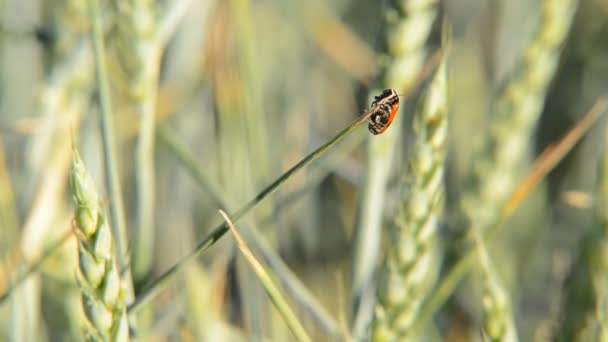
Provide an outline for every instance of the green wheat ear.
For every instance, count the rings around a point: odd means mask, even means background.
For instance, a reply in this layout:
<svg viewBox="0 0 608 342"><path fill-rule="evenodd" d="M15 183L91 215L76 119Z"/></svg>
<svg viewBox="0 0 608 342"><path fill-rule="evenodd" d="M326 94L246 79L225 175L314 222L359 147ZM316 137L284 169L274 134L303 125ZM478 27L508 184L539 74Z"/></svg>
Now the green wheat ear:
<svg viewBox="0 0 608 342"><path fill-rule="evenodd" d="M390 236L382 274L383 278L378 289L378 301L373 328L373 341L398 341L416 339L412 330L420 307L436 280L438 268L437 226L443 211L444 190L443 185L444 167L448 126L446 63L445 55L430 86L414 116L414 130L417 141L402 184L404 197L395 221L389 232Z"/></svg>
<svg viewBox="0 0 608 342"><path fill-rule="evenodd" d="M71 191L76 208L73 228L78 241L79 269L77 280L82 293L82 299L83 309L89 323L87 333L91 338L114 341L128 341L129 337L126 310L126 305L117 267L113 238L92 179L88 173L77 151L73 148L73 158L69 181Z"/></svg>
<svg viewBox="0 0 608 342"><path fill-rule="evenodd" d="M380 136L374 136L368 143L368 170L363 199L353 263L353 300L356 306L353 328L354 337L359 338L368 334L373 314L373 304L365 305L375 294L369 290L375 287L375 272L382 256L380 245L386 194L397 143L401 134L401 121L406 111L403 107L389 130ZM394 88L399 94L409 94L417 88L419 78L427 73L428 66L439 64L434 57L429 57L430 50L428 42L433 26L440 12L439 0L425 0L421 1L389 1L384 4L382 12L384 17L383 34L385 45L380 62L380 78L375 87L386 88ZM401 101L407 100L402 96Z"/></svg>
<svg viewBox="0 0 608 342"><path fill-rule="evenodd" d="M510 296L502 284L499 273L493 264L487 251L485 242L477 228L472 228L475 242L478 253L479 262L483 277L482 281L483 291L482 303L484 312L483 323L483 330L487 337L490 341L513 342L518 341L517 331L514 322Z"/></svg>

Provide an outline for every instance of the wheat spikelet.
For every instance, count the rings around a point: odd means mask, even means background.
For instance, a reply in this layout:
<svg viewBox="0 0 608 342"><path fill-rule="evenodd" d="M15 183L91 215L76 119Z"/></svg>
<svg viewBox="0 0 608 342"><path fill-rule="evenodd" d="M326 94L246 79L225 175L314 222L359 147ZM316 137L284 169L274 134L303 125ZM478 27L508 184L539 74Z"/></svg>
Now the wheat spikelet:
<svg viewBox="0 0 608 342"><path fill-rule="evenodd" d="M514 342L518 341L516 328L515 328L511 306L511 301L508 293L502 285L498 274L490 259L484 243L478 231L474 231L476 247L483 276L483 292L482 303L485 315L483 319L483 325L484 333L490 341L501 342Z"/></svg>
<svg viewBox="0 0 608 342"><path fill-rule="evenodd" d="M128 325L126 311L126 305L118 271L112 234L99 200L92 178L87 172L78 152L74 149L72 167L70 177L70 186L76 207L74 223L75 234L78 238L79 270L78 281L82 294L83 309L90 324L89 334L96 339L115 341L128 341Z"/></svg>

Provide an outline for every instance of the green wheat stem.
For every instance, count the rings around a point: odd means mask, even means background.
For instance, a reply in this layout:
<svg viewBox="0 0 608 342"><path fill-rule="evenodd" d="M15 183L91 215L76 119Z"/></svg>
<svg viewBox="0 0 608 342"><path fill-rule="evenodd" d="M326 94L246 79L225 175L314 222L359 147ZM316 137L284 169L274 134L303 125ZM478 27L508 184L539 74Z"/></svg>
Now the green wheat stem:
<svg viewBox="0 0 608 342"><path fill-rule="evenodd" d="M128 101L134 105L135 111L139 119L139 130L137 138L135 158L137 218L134 241L133 271L136 278L140 279L150 272L152 266L155 229L154 219L155 197L155 166L154 162L155 128L155 120L159 70L160 66L161 46L158 40L156 7L153 1L145 0L131 0L129 1L116 1L114 6L116 10L115 28L110 45L115 66L117 83L123 88Z"/></svg>
<svg viewBox="0 0 608 342"><path fill-rule="evenodd" d="M114 133L114 126L112 114L112 110L105 58L106 54L103 39L103 33L98 0L90 0L89 5L89 16L91 24L91 38L93 45L97 83L99 96L101 116L101 124L106 182L108 186L111 200L110 210L111 216L111 223L117 247L118 264L120 269L124 269L127 271L121 273L127 285L127 295L131 298L133 294L131 273L127 255L128 247L128 240L127 236L125 215L119 176L116 161Z"/></svg>
<svg viewBox="0 0 608 342"><path fill-rule="evenodd" d="M133 266L135 274L139 278L143 277L151 271L153 261L154 235L155 179L154 150L154 118L155 114L153 102L155 102L155 97L145 99L146 103L139 104L141 115L140 127L136 151L136 168L138 220L137 225L137 232L138 242L134 250L134 255Z"/></svg>
<svg viewBox="0 0 608 342"><path fill-rule="evenodd" d="M252 0L231 0L226 2L228 7L235 35L236 62L231 68L237 69L240 81L233 84L233 90L240 94L239 99L235 101L227 99L229 89L218 85L218 107L219 127L218 134L221 151L220 164L226 178L231 180L224 187L231 199L245 199L270 180L270 168L269 141L272 134L268 133L268 119L264 109L264 99L260 75L260 65L258 58L259 47L256 41L256 32L259 26L254 21ZM256 275L241 260L237 265L238 290L242 298L240 310L245 324L250 330L253 340L271 332L273 326L265 323L269 321L270 307L263 299L263 289L254 280ZM255 212L253 217L267 216L273 209L273 198L260 204ZM276 232L272 221L264 232L270 237ZM250 170L247 176L241 171L245 168ZM241 142L234 141L236 136L242 136ZM243 124L235 124L236 120Z"/></svg>
<svg viewBox="0 0 608 342"><path fill-rule="evenodd" d="M591 272L594 278L594 290L596 298L595 302L596 310L596 319L599 326L599 340L603 342L608 341L608 279L606 275L608 272L608 256L606 253L606 247L608 244L608 153L608 138L605 138L604 145L604 153L602 163L602 170L599 189L598 200L595 211L599 221L600 227L598 228L600 237L596 243L597 254L596 260L590 264Z"/></svg>

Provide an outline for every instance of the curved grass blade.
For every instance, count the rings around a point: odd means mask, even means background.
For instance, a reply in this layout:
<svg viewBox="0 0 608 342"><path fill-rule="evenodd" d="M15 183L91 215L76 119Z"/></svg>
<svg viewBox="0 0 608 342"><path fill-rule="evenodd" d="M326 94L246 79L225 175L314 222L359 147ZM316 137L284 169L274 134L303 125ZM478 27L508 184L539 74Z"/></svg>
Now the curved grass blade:
<svg viewBox="0 0 608 342"><path fill-rule="evenodd" d="M308 335L283 296L277 285L275 285L270 275L259 261L255 257L233 223L225 212L221 210L219 210L225 221L227 223L237 242L239 249L249 262L255 273L263 285L268 295L275 306L284 319L286 324L295 336L298 341L312 341Z"/></svg>

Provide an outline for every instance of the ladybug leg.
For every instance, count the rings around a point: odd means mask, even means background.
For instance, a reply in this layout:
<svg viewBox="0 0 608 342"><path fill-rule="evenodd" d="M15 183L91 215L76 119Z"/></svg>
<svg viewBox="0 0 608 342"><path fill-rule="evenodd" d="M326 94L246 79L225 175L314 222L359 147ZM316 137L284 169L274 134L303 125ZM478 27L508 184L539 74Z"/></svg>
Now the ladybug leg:
<svg viewBox="0 0 608 342"><path fill-rule="evenodd" d="M368 130L375 135L377 135L379 131L379 128L374 124L370 122L368 126Z"/></svg>

